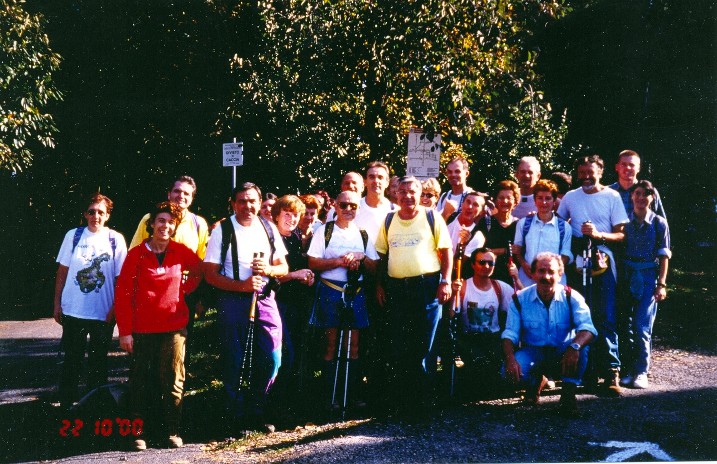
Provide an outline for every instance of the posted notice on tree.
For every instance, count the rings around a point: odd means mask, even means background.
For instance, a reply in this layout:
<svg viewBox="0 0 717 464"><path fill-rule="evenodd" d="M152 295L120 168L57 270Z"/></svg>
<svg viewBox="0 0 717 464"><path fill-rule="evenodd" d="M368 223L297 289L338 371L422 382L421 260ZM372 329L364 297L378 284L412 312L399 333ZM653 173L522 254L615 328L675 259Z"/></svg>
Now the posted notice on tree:
<svg viewBox="0 0 717 464"><path fill-rule="evenodd" d="M243 145L242 141L237 143L227 143L223 144L223 167L236 166L243 166Z"/></svg>
<svg viewBox="0 0 717 464"><path fill-rule="evenodd" d="M412 128L409 133L408 138L407 175L412 175L420 179L426 179L432 177L438 178L440 171L440 149L441 139L440 134L436 134L431 138L420 129Z"/></svg>

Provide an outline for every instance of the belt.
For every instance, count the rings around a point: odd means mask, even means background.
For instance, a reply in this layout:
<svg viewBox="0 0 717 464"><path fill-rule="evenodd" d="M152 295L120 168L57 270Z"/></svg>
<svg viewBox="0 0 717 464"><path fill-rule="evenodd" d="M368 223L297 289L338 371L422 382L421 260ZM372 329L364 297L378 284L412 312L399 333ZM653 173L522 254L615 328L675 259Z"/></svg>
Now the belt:
<svg viewBox="0 0 717 464"><path fill-rule="evenodd" d="M424 274L417 276L402 278L394 278L389 276L389 279L392 283L405 285L409 285L422 282L425 280L437 277L440 275L440 271L436 271L436 272Z"/></svg>
<svg viewBox="0 0 717 464"><path fill-rule="evenodd" d="M343 293L346 289L348 284L347 284L343 287L341 287L323 278L320 278L320 281L325 285L330 288ZM355 292L356 294L361 291L361 287L358 287Z"/></svg>

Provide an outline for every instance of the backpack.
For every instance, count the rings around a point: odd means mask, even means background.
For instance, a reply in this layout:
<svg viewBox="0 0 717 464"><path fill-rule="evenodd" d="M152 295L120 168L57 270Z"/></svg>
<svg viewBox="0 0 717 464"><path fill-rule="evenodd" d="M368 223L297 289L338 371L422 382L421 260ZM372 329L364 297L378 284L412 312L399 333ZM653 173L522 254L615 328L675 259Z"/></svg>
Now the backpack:
<svg viewBox="0 0 717 464"><path fill-rule="evenodd" d="M87 226L81 226L76 229L73 237L72 248L71 253L73 253L76 247L80 240L83 233ZM112 250L112 258L115 259L116 243L116 239L113 234L113 232L110 228L109 233L109 240Z"/></svg>
<svg viewBox="0 0 717 464"><path fill-rule="evenodd" d="M558 224L559 234L559 249L558 254L561 254L562 250L563 242L565 234L565 226L566 222L562 219L560 217L556 216ZM526 236L536 215L530 215L525 217L525 220L522 231L522 236L524 247L526 242L525 243Z"/></svg>
<svg viewBox="0 0 717 464"><path fill-rule="evenodd" d="M450 214L446 221L447 225L451 223L460 214L463 202L468 192L462 192L460 200L458 206L454 212ZM444 200L444 206L449 192L442 193L437 202L437 204Z"/></svg>
<svg viewBox="0 0 717 464"><path fill-rule="evenodd" d="M327 248L329 243L332 236L335 223L335 221L330 221L326 223L324 232L325 244L325 249ZM364 254L366 250L368 242L368 236L367 232L363 229L359 229L362 238L364 249Z"/></svg>
<svg viewBox="0 0 717 464"><path fill-rule="evenodd" d="M433 236L435 241L435 223L434 210L430 209L425 209L426 216ZM388 213L385 219L384 224L387 237L388 235L389 228L396 213L392 211Z"/></svg>

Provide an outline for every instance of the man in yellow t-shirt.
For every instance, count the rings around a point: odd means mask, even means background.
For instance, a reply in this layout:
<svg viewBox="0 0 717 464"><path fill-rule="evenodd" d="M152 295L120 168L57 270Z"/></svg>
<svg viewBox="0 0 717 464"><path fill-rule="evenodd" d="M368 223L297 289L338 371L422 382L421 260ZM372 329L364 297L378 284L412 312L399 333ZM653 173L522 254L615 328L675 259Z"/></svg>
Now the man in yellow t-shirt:
<svg viewBox="0 0 717 464"><path fill-rule="evenodd" d="M431 407L435 394L435 376L437 364L437 350L434 342L443 304L451 298L451 289L449 281L453 257L451 240L445 222L441 216L419 205L422 188L420 183L413 175L399 179L398 200L400 210L388 214L379 232L376 242L376 249L381 259L377 279L377 300L386 310L385 317L387 326L385 355L391 368L388 381L392 384L386 391L395 393L395 398L391 398L391 405L408 412L424 412Z"/></svg>
<svg viewBox="0 0 717 464"><path fill-rule="evenodd" d="M193 178L188 176L180 176L174 183L168 193L168 200L178 205L182 210L182 218L180 223L177 227L173 240L183 244L195 251L200 259L203 259L206 253L206 248L209 237L209 233L207 223L205 219L189 211L191 205L196 193L196 184ZM140 244L149 237L149 233L146 227L146 222L150 214L146 214L141 220L130 244L130 249Z"/></svg>

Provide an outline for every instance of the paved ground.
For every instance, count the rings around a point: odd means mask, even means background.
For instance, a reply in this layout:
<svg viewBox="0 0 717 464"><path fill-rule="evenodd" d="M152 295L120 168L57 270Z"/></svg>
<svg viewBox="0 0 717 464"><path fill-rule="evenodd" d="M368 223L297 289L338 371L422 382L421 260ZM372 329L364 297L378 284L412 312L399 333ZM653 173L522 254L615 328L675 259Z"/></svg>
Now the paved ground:
<svg viewBox="0 0 717 464"><path fill-rule="evenodd" d="M62 417L52 403L59 370L58 346L61 329L50 318L26 321L0 321L0 417L3 425L0 429L0 461L116 462L120 461L154 463L167 462L428 462L482 461L487 462L542 462L646 460L717 460L717 442L715 412L717 401L717 357L696 351L658 348L655 355L651 390L629 390L624 398L609 399L583 394L579 396L583 417L575 420L564 419L552 414L558 398L557 392L549 392L540 408L529 408L512 399L469 403L451 407L429 421L408 423L397 420L355 420L318 426L296 426L269 436L259 435L243 441L226 440L226 434L216 433L218 417L211 405L195 403L188 397L185 418L192 417L196 426L185 435L189 445L179 450L154 449L141 453L122 451L117 430L109 437L95 434L93 423L83 424L75 438L71 436L74 418ZM111 376L116 380L125 379L127 359L119 352L112 352L110 359ZM60 437L64 419L66 428L67 438Z"/></svg>

